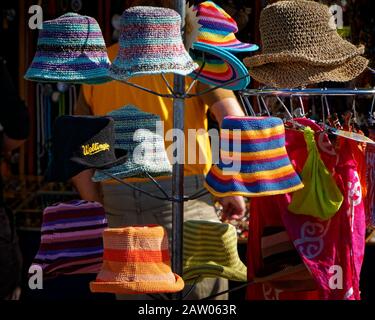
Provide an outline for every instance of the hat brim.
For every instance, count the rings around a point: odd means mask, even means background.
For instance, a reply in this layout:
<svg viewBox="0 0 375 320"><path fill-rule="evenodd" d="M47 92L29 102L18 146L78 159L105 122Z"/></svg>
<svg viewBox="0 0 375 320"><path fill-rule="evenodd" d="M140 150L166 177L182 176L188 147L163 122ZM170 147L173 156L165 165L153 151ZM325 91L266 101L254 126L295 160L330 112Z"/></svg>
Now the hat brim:
<svg viewBox="0 0 375 320"><path fill-rule="evenodd" d="M90 290L95 293L104 293L127 294L132 294L163 293L171 293L178 292L183 290L185 285L184 281L178 274L174 274L176 282L173 284L161 281L155 282L152 281L148 282L106 282L96 281L90 282Z"/></svg>
<svg viewBox="0 0 375 320"><path fill-rule="evenodd" d="M120 155L122 156L118 156L116 160L111 162L100 164L94 164L88 161L83 160L82 158L74 157L70 158L70 160L74 162L84 166L91 169L109 169L116 166L120 165L124 163L128 160L128 151L123 149L115 149L115 153L116 155Z"/></svg>
<svg viewBox="0 0 375 320"><path fill-rule="evenodd" d="M272 87L281 88L288 88L299 87L317 83L330 81L335 82L345 82L353 80L365 70L368 64L368 60L362 56L358 56L338 66L329 66L319 67L305 63L298 62L278 63L270 63L257 67L250 67L249 72L254 79L261 83Z"/></svg>
<svg viewBox="0 0 375 320"><path fill-rule="evenodd" d="M48 58L48 60L42 57L35 57L24 77L27 80L41 82L61 82L81 84L100 84L108 82L113 80L109 76L109 71L110 61L108 60L103 61L87 57L84 61L77 62L77 59L64 59Z"/></svg>
<svg viewBox="0 0 375 320"><path fill-rule="evenodd" d="M259 50L259 46L255 44L248 43L242 42L237 39L234 40L229 43L225 43L214 41L210 41L206 39L199 39L199 42L205 44L214 46L219 48L224 49L230 52L236 53L240 53L253 52Z"/></svg>
<svg viewBox="0 0 375 320"><path fill-rule="evenodd" d="M205 53L207 53L222 63L219 68L215 63L206 62L205 65L198 76L200 67L193 71L193 73L189 74L190 77L196 78L203 83L216 86L221 86L226 89L233 90L241 90L246 88L250 83L250 77L246 68L240 60L231 53L219 48L202 43L195 42L192 49ZM201 65L204 61L200 61Z"/></svg>
<svg viewBox="0 0 375 320"><path fill-rule="evenodd" d="M243 63L248 67L256 67L271 63L286 63L295 62L306 63L315 66L330 66L339 65L364 53L364 46L359 46L357 47L339 37L341 39L337 39L332 43L330 42L326 49L330 53L322 52L302 53L290 51L275 53L265 53L245 58Z"/></svg>
<svg viewBox="0 0 375 320"><path fill-rule="evenodd" d="M207 175L204 184L205 188L212 194L217 197L235 196L258 197L290 193L302 189L304 186L297 173L285 175L285 179L274 181L261 181L257 184L253 183L246 183L239 173L236 177L232 176L229 180L221 180L222 173L216 164L213 171L212 167L210 171Z"/></svg>
<svg viewBox="0 0 375 320"><path fill-rule="evenodd" d="M195 70L199 66L194 62L193 62L190 56L187 53L182 55L181 59L176 58L175 61L156 63L153 64L146 60L144 63L138 61L136 65L132 66L131 67L131 63L123 59L117 57L111 66L109 72L109 76L113 79L120 81L126 81L131 78L134 77L146 75L161 74L177 74L185 76L189 74Z"/></svg>
<svg viewBox="0 0 375 320"><path fill-rule="evenodd" d="M184 278L185 282L190 284L200 280L198 279L209 278L216 278L218 277L227 279L231 281L243 282L247 282L247 269L245 265L240 261L237 266L230 267L209 263L199 265L195 266L191 266L184 269L183 280Z"/></svg>

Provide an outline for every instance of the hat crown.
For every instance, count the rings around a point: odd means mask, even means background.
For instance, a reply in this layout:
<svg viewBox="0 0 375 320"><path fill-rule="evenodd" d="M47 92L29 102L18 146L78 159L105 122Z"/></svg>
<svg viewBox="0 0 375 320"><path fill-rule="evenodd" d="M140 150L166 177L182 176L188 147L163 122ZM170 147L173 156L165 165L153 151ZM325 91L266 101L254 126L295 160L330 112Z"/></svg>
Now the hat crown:
<svg viewBox="0 0 375 320"><path fill-rule="evenodd" d="M46 21L43 24L43 29L39 31L38 46L50 44L52 43L54 46L61 45L66 47L65 51L73 45L77 46L81 45L83 49L94 46L99 47L106 51L106 47L99 24L93 17L83 16L76 13L67 13L55 19Z"/></svg>
<svg viewBox="0 0 375 320"><path fill-rule="evenodd" d="M260 29L264 53L274 53L297 50L303 51L311 47L326 46L333 33L337 33L334 17L327 6L310 0L292 0L290 1L280 1L266 7L262 12L260 18Z"/></svg>
<svg viewBox="0 0 375 320"><path fill-rule="evenodd" d="M199 23L205 28L214 29L229 33L234 33L238 32L238 27L236 21L227 13L220 7L212 1L206 1L201 3L196 6L197 15Z"/></svg>
<svg viewBox="0 0 375 320"><path fill-rule="evenodd" d="M135 6L124 11L121 20L120 47L125 47L132 46L137 43L136 39L139 39L143 45L147 44L152 45L156 43L162 45L164 40L167 44L171 42L178 44L183 45L181 34L181 17L177 12L171 9L146 6Z"/></svg>

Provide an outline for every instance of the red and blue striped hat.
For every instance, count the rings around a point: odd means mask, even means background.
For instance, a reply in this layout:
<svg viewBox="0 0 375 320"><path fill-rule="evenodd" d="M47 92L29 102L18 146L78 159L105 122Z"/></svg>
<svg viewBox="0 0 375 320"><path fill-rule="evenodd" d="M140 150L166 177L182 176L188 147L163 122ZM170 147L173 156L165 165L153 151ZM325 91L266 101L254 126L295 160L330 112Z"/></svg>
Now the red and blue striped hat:
<svg viewBox="0 0 375 320"><path fill-rule="evenodd" d="M220 152L220 162L212 167L206 178L205 184L208 190L216 196L220 197L238 195L250 197L256 197L289 193L304 188L300 178L293 167L288 156L285 146L285 132L284 125L281 119L273 117L226 117L222 124Z"/></svg>
<svg viewBox="0 0 375 320"><path fill-rule="evenodd" d="M197 12L198 22L201 26L198 33L197 43L198 42L222 48L232 52L248 52L257 51L259 48L257 44L245 43L238 40L235 35L238 31L237 24L234 19L219 6L211 1L206 1L197 5L195 8Z"/></svg>
<svg viewBox="0 0 375 320"><path fill-rule="evenodd" d="M128 9L123 12L121 19L121 24L119 44L120 48L117 56L110 69L110 76L117 80L126 80L131 77L148 74L175 73L175 74L186 75L195 70L198 66L190 57L184 46L181 33L181 17L177 12L171 9L147 6L136 6Z"/></svg>
<svg viewBox="0 0 375 320"><path fill-rule="evenodd" d="M110 63L101 30L97 22L94 18L73 13L67 13L56 19L43 22L43 28L39 34L36 54L30 66L25 75L25 79L33 81L44 82L64 82L84 84L97 84L107 82L111 80L108 74Z"/></svg>
<svg viewBox="0 0 375 320"><path fill-rule="evenodd" d="M53 278L62 275L97 273L100 271L103 253L103 245L102 234L107 226L107 222L104 209L99 203L79 200L69 202L56 204L46 208L43 213L43 221L41 229L41 241L39 250L33 261L33 265L39 265L43 270L43 274L45 279Z"/></svg>

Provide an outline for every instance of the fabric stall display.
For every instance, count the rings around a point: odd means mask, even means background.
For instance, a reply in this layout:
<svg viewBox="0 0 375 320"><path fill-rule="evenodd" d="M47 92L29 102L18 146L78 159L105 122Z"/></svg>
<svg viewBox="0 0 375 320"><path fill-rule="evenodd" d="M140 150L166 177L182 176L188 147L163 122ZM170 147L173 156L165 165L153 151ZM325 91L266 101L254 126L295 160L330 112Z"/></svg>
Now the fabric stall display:
<svg viewBox="0 0 375 320"><path fill-rule="evenodd" d="M147 177L146 172L153 177L171 175L172 171L172 167L168 159L164 144L163 137L157 133L157 123L161 121L159 116L141 111L136 106L128 105L112 112L107 115L114 119L115 127L115 147L128 150L128 159L120 165L109 168L111 169L97 171L92 179L97 182L110 179L113 176L120 179L131 177Z"/></svg>
<svg viewBox="0 0 375 320"><path fill-rule="evenodd" d="M183 249L184 254L183 263L183 278L186 283L194 283L203 280L203 278L214 278L219 277L228 279L232 281L247 282L247 271L246 267L240 259L238 254L237 243L237 233L234 226L226 223L221 223L206 221L190 220L184 222Z"/></svg>
<svg viewBox="0 0 375 320"><path fill-rule="evenodd" d="M352 300L360 299L359 280L363 260L365 241L365 214L360 181L357 170L357 164L346 139L340 138L339 149L335 152L333 145L329 146L327 136L323 140L318 132L322 130L310 119L296 120L306 126L308 121L316 133L315 136L320 155L326 168L335 173L334 178L344 197L344 201L336 214L329 219L324 220L310 215L296 215L288 210L293 194L278 195L258 199L252 199L248 246L248 280L255 279L257 274L263 267L261 248L261 241L263 230L269 226L285 228L290 240L300 256L304 264L311 273L316 286L316 291L308 287L298 293L292 292L291 288L278 289L269 283L257 284L248 287L247 298L251 300L276 299L280 300L291 299ZM295 130L287 130L286 140L286 147L291 160L300 171L304 168L308 155L307 143L301 143L305 133Z"/></svg>
<svg viewBox="0 0 375 320"><path fill-rule="evenodd" d="M103 265L101 270L97 276L97 280L90 283L90 288L92 292L124 294L170 293L181 291L184 287L184 282L180 276L171 271L167 232L162 226L152 225L148 226L143 226L119 228L110 228L105 230L103 235L104 245Z"/></svg>
<svg viewBox="0 0 375 320"><path fill-rule="evenodd" d="M311 274L302 261L302 260L290 239L284 227L267 227L263 229L263 233L261 239L261 251L263 266L256 273L254 279L255 283L266 283L274 288L278 290L285 290L293 292L311 290L315 290L316 288L315 282Z"/></svg>
<svg viewBox="0 0 375 320"><path fill-rule="evenodd" d="M63 275L83 274L92 273L96 274L100 271L103 253L103 245L102 234L107 225L104 209L99 203L80 200L55 204L46 208L43 213L43 219L41 231L41 242L39 250L35 257L32 266L38 266L42 268L44 279L51 279Z"/></svg>
<svg viewBox="0 0 375 320"><path fill-rule="evenodd" d="M315 142L314 132L310 127L306 127L304 134L309 154L301 174L303 185L304 183L304 188L293 193L291 202L288 208L290 212L297 214L311 215L324 220L331 218L340 208L343 201L343 196L331 174L324 165L320 157L318 149Z"/></svg>
<svg viewBox="0 0 375 320"><path fill-rule="evenodd" d="M98 84L107 82L111 80L108 74L110 63L107 53L106 47L101 30L97 22L94 18L73 13L67 13L56 19L44 22L39 34L36 54L30 66L25 75L25 79L33 81L44 82L65 82L83 84Z"/></svg>
<svg viewBox="0 0 375 320"><path fill-rule="evenodd" d="M245 89L251 81L247 70L243 63L232 53L241 52L252 52L259 49L258 45L240 42L234 35L238 30L236 22L224 10L214 3L210 1L206 1L195 6L198 22L201 26L198 31L197 41L193 43L193 49L190 50L190 54L194 60L200 67L189 75L206 84L217 86L222 86L227 89L234 90L238 90Z"/></svg>
<svg viewBox="0 0 375 320"><path fill-rule="evenodd" d="M110 71L110 76L115 80L125 81L132 77L148 74L152 74L173 73L182 75L186 75L190 73L199 66L193 61L186 50L184 46L181 34L181 17L177 12L171 9L147 6L136 6L128 9L123 12L120 23L120 37L119 41L120 47L118 55L111 66Z"/></svg>
<svg viewBox="0 0 375 320"><path fill-rule="evenodd" d="M250 197L257 197L269 195L282 194L292 192L304 187L298 175L295 171L291 163L285 148L285 128L282 120L274 117L226 117L222 124L220 147L220 160L217 165L213 165L208 175L207 173L205 187L214 195L220 197L231 195L240 195Z"/></svg>
<svg viewBox="0 0 375 320"><path fill-rule="evenodd" d="M341 38L336 29L335 19L327 6L314 1L304 0L291 0L289 1L279 1L264 8L261 13L259 24L263 48L261 54L246 58L244 62L249 69L250 75L259 82L274 87L299 87L326 81L345 82L356 78L368 66L368 60L361 56L364 52L364 46L357 47Z"/></svg>
<svg viewBox="0 0 375 320"><path fill-rule="evenodd" d="M52 182L65 182L76 175L85 170L93 168L98 169L103 169L112 167L124 162L127 158L127 151L123 149L118 149L114 148L115 142L114 121L108 117L84 116L61 116L56 119L54 126L52 141L52 158L47 171L47 180Z"/></svg>

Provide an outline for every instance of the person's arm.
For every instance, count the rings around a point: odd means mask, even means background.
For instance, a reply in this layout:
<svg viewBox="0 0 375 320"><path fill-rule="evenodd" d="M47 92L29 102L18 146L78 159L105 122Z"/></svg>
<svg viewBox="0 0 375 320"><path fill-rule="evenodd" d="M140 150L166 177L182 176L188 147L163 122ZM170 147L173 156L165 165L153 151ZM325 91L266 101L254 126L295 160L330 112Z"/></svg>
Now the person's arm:
<svg viewBox="0 0 375 320"><path fill-rule="evenodd" d="M79 193L81 198L82 199L88 201L95 201L100 203L104 202L102 200L102 196L101 192L100 183L96 183L92 181L92 178L94 174L95 170L91 169L90 169L83 171L77 175L72 178L72 182L75 187Z"/></svg>
<svg viewBox="0 0 375 320"><path fill-rule="evenodd" d="M226 116L245 116L244 112L239 103L236 97L233 92L228 90L222 89L217 89L201 97L207 105L208 104L211 112L220 126L221 126L222 122ZM224 217L230 217L234 219L238 219L244 216L246 212L246 205L243 196L228 196L226 197L218 198L219 203L222 205ZM200 84L199 90L204 90L206 85Z"/></svg>
<svg viewBox="0 0 375 320"><path fill-rule="evenodd" d="M77 175L72 178L72 182L74 186L80 195L83 200L92 201L96 201L102 203L102 196L101 192L100 183L96 183L91 180L94 174L94 169L90 169L84 171ZM83 92L85 88L82 86L75 108L75 115L92 115L91 109L84 96Z"/></svg>

